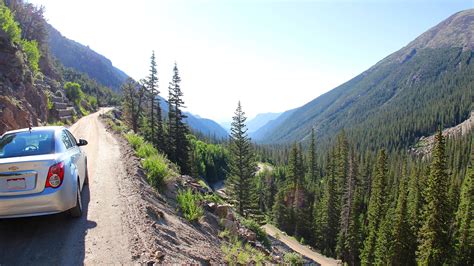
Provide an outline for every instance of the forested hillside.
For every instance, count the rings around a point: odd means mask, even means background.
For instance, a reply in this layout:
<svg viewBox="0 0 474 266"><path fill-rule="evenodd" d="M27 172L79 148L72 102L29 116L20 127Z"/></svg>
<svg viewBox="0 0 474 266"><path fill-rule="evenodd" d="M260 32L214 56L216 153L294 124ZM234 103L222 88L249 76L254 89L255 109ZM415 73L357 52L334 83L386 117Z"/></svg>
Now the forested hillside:
<svg viewBox="0 0 474 266"><path fill-rule="evenodd" d="M384 146L389 149L405 148L415 143L418 138L433 134L438 127L447 127L455 125L466 119L473 108L474 96L474 66L472 62L474 42L474 38L471 33L474 27L474 10L467 10L454 15L422 35L399 51L389 56L353 79L295 110L293 114L256 139L264 143L285 143L307 139L313 127L319 140L324 146L339 130L346 129L349 139L355 140L358 147L373 148Z"/></svg>

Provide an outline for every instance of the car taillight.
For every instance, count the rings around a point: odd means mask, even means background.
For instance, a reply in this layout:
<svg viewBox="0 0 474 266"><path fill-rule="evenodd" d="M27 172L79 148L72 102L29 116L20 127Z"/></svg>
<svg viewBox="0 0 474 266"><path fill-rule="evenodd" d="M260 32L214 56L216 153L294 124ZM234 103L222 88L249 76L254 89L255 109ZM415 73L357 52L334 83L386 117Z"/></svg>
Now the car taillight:
<svg viewBox="0 0 474 266"><path fill-rule="evenodd" d="M64 176L64 162L60 162L50 167L48 173L45 187L57 188L62 184Z"/></svg>

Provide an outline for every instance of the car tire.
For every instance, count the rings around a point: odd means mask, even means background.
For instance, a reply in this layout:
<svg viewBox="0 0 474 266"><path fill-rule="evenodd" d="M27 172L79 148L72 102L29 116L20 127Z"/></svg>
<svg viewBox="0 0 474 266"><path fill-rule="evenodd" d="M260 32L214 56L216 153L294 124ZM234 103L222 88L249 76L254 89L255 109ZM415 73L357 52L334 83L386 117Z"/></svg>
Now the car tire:
<svg viewBox="0 0 474 266"><path fill-rule="evenodd" d="M82 216L82 202L80 189L79 184L78 182L78 186L76 200L76 206L71 209L70 210L70 216L74 218L77 218Z"/></svg>
<svg viewBox="0 0 474 266"><path fill-rule="evenodd" d="M89 176L87 163L86 161L85 170L85 174L84 185L88 185L89 183Z"/></svg>

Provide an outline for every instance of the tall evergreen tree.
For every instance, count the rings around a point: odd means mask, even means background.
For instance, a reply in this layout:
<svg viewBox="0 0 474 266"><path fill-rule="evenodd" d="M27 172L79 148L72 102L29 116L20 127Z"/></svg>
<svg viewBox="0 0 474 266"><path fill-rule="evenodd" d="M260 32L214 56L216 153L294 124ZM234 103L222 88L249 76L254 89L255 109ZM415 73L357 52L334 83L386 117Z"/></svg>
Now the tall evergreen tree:
<svg viewBox="0 0 474 266"><path fill-rule="evenodd" d="M245 123L246 119L239 100L237 108L233 117L233 121L231 126L230 145L230 172L226 184L228 190L236 205L238 213L241 215L247 216L251 213L253 213L258 206L257 205L255 191L255 185L253 183L256 167L251 141L247 134L247 131Z"/></svg>
<svg viewBox="0 0 474 266"><path fill-rule="evenodd" d="M375 170L375 174L372 181L371 188L371 193L368 208L368 221L367 236L364 242L364 246L361 255L361 265L373 265L375 261L375 248L380 224L383 219L385 212L385 207L386 187L385 189L387 170L387 158L384 150L382 149L379 154Z"/></svg>
<svg viewBox="0 0 474 266"><path fill-rule="evenodd" d="M357 165L355 161L354 155L354 151L350 154L349 159L348 169L344 185L342 197L342 204L340 218L340 228L338 236L337 249L337 256L343 260L347 262L354 262L355 254L353 254L355 250L352 245L354 244L355 238L348 242L350 231L355 224L354 218L355 220L358 217L352 213L356 210L354 209L355 204L354 200L356 188L356 181Z"/></svg>
<svg viewBox="0 0 474 266"><path fill-rule="evenodd" d="M461 192L460 201L455 219L455 225L456 231L454 240L455 254L454 260L455 264L464 265L474 265L474 180L474 149L472 147L471 164L470 168L463 181Z"/></svg>
<svg viewBox="0 0 474 266"><path fill-rule="evenodd" d="M396 207L395 212L392 230L393 242L389 254L385 254L386 257L390 256L388 259L389 262L394 265L409 265L414 263L414 255L410 251L410 247L411 241L414 241L411 230L408 217L407 208L407 181L408 177L406 165L405 165L399 184L398 198Z"/></svg>
<svg viewBox="0 0 474 266"><path fill-rule="evenodd" d="M150 73L147 79L147 87L148 91L147 95L150 103L149 118L149 125L151 134L148 138L159 150L164 151L165 143L164 144L163 128L162 115L159 96L160 91L158 90L159 86L158 84L159 80L158 77L156 60L154 51L152 51L152 55L150 61Z"/></svg>
<svg viewBox="0 0 474 266"><path fill-rule="evenodd" d="M326 169L326 174L324 180L324 191L320 202L317 207L315 221L316 226L315 231L316 239L320 241L317 244L324 254L330 256L334 256L336 247L339 221L339 211L337 207L338 201L337 203L336 181L335 176L336 162L335 158L337 153L335 149L328 154L328 161Z"/></svg>
<svg viewBox="0 0 474 266"><path fill-rule="evenodd" d="M314 129L314 127L311 132L311 139L309 151L309 159L308 161L309 167L308 166L310 182L315 183L318 177L317 163L316 152L316 139Z"/></svg>
<svg viewBox="0 0 474 266"><path fill-rule="evenodd" d="M449 223L449 217L450 207L447 200L447 192L449 185L446 163L445 146L445 140L440 130L435 137L435 146L432 152L432 161L430 169L430 175L427 181L425 195L426 204L423 209L423 219L422 226L419 233L419 243L417 255L417 260L419 264L426 265L441 265L447 262L450 245L448 237Z"/></svg>
<svg viewBox="0 0 474 266"><path fill-rule="evenodd" d="M415 168L417 167L412 167L411 173L409 179L408 187L407 210L407 215L409 227L410 240L408 250L409 248L409 257L411 260L410 264L415 263L417 244L417 234L421 225L422 199L421 186L421 182L419 181L420 171L422 170Z"/></svg>
<svg viewBox="0 0 474 266"><path fill-rule="evenodd" d="M168 121L169 125L168 130L168 156L172 161L177 163L180 168L182 173L186 174L190 174L189 147L187 136L189 130L183 120L187 117L182 111L184 107L183 95L180 84L181 80L176 62L173 69L173 76L172 80L169 84L169 98L168 102L169 106L169 111L168 113L169 117Z"/></svg>
<svg viewBox="0 0 474 266"><path fill-rule="evenodd" d="M144 95L145 89L142 85L137 83L133 79L129 78L122 86L123 103L123 107L125 119L128 124L132 129L136 133L138 133L139 122L142 114L143 108L142 104L143 104Z"/></svg>

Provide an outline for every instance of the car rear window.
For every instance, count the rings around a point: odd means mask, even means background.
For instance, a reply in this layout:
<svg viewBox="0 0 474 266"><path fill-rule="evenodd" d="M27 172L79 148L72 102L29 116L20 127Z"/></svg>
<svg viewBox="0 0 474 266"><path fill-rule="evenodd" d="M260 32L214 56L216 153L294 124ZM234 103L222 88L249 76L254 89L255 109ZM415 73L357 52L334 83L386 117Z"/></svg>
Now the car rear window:
<svg viewBox="0 0 474 266"><path fill-rule="evenodd" d="M54 131L27 131L23 132L12 133L6 134L0 138L0 158L5 158L25 156L40 155L54 153L55 148L54 145Z"/></svg>

